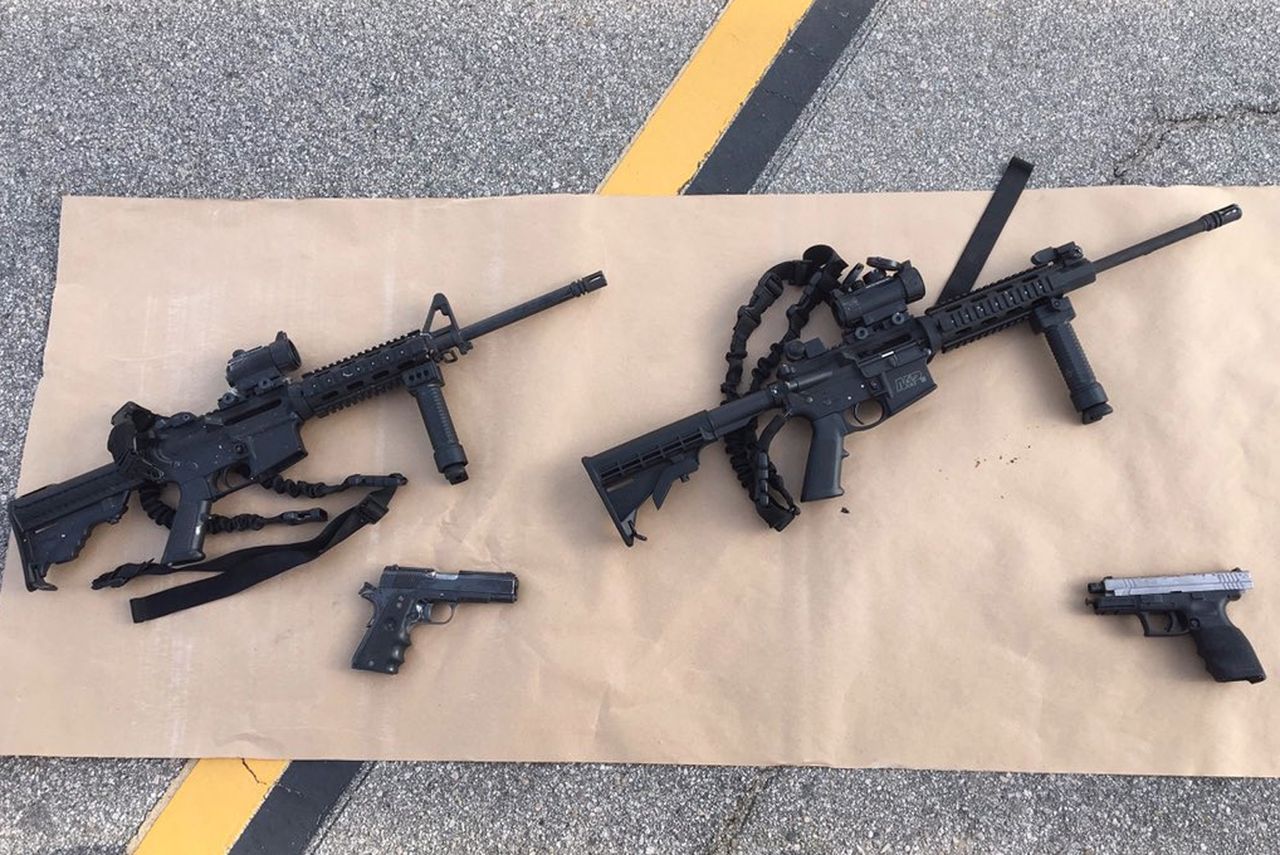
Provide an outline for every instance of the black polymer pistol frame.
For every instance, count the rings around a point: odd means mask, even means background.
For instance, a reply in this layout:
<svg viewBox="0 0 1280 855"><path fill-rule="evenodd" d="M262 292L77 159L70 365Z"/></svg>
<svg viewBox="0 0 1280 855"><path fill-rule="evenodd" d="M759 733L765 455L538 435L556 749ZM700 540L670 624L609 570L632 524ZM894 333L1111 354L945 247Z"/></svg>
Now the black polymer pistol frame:
<svg viewBox="0 0 1280 855"><path fill-rule="evenodd" d="M113 416L108 448L114 461L76 478L42 488L9 501L9 511L28 590L55 590L45 577L51 565L74 560L96 524L117 522L126 510L130 494L137 488L144 509L155 522L171 529L161 561L166 567L202 562L205 534L259 528L271 523L294 524L325 521L324 511L314 509L267 518L249 514L225 518L210 512L215 501L254 483L281 493L318 497L353 487L393 488L405 482L401 476L352 476L339 485L312 484L284 478L281 473L307 455L299 430L307 422L403 386L415 399L432 446L437 469L452 485L466 480L468 460L444 398L442 366L469 352L475 339L607 285L604 275L598 272L462 328L444 294L435 294L423 327L294 379L286 376L301 366L299 353L283 331L269 344L234 353L225 368L229 389L204 416L186 412L162 417L130 401ZM167 485L178 487L177 509L164 505L159 492Z"/></svg>
<svg viewBox="0 0 1280 855"><path fill-rule="evenodd" d="M636 531L636 515L648 498L660 508L672 486L697 470L701 448L748 430L751 442L733 465L765 521L779 531L799 512L786 496L788 507L780 506L775 497L782 485L768 458L768 445L788 419L798 417L810 423L811 439L800 501L820 500L842 495L841 473L846 435L876 427L937 388L927 364L937 356L1025 322L1045 337L1083 424L1094 423L1112 411L1071 324L1075 313L1068 294L1093 283L1098 274L1175 243L1240 219L1240 207L1233 204L1092 262L1075 242L1035 252L1029 269L939 303L917 316L908 307L925 296L924 280L911 263L871 257L865 276L859 264L840 281L845 264L829 247L812 247L801 262L813 275L804 285L807 293L822 292L841 330L842 342L830 348L817 339L775 345L781 359L774 381L714 409L694 414L581 461L626 546L642 538ZM757 419L774 410L777 414L757 439L754 434ZM876 415L863 421L859 407L871 403ZM758 288L772 287L767 274Z"/></svg>

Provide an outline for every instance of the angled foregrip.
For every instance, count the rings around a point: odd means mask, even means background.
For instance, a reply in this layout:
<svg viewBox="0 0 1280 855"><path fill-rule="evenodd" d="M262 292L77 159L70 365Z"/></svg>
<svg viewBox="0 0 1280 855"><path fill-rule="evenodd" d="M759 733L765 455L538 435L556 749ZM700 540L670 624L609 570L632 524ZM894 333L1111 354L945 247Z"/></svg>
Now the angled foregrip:
<svg viewBox="0 0 1280 855"><path fill-rule="evenodd" d="M433 448L435 463L439 472L444 475L451 485L467 480L466 466L468 461L454 425L443 392L443 382L434 363L406 372L405 384L417 402Z"/></svg>
<svg viewBox="0 0 1280 855"><path fill-rule="evenodd" d="M397 594L382 591L367 582L360 591L361 596L373 603L374 613L367 626L366 631L353 656L351 668L388 674L396 674L405 660L405 650L411 645L410 630L417 621L417 608L415 599L403 591Z"/></svg>
<svg viewBox="0 0 1280 855"><path fill-rule="evenodd" d="M1191 632L1199 655L1204 659L1207 670L1218 682L1243 681L1255 683L1265 680L1265 673L1249 641L1242 631L1231 623L1203 625Z"/></svg>
<svg viewBox="0 0 1280 855"><path fill-rule="evenodd" d="M848 456L843 443L848 430L843 413L834 413L811 421L812 435L804 477L801 501L811 501L842 496L841 473L843 459Z"/></svg>
<svg viewBox="0 0 1280 855"><path fill-rule="evenodd" d="M174 566L203 561L205 556L202 548L213 499L213 491L208 482L201 478L179 484L179 499L174 518L161 563Z"/></svg>

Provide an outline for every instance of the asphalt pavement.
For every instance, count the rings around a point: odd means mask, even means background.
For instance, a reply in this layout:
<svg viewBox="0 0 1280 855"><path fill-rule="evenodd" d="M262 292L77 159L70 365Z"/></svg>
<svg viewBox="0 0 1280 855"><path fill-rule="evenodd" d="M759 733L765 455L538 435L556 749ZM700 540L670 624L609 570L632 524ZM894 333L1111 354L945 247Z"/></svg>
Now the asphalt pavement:
<svg viewBox="0 0 1280 855"><path fill-rule="evenodd" d="M0 335L0 493L12 491L40 360L55 272L59 197L66 194L193 196L458 196L591 191L600 182L712 22L720 0L573 0L474 2L142 3L8 1L0 6ZM1037 161L1032 187L1118 183L1275 183L1280 177L1280 14L1270 2L989 0L983 3L882 0L759 183L758 193L985 188L1013 152ZM313 844L314 852L1133 852L1280 852L1280 784L1267 780L977 774L915 771L575 765L368 763ZM0 758L0 852L119 852L181 768L182 761Z"/></svg>

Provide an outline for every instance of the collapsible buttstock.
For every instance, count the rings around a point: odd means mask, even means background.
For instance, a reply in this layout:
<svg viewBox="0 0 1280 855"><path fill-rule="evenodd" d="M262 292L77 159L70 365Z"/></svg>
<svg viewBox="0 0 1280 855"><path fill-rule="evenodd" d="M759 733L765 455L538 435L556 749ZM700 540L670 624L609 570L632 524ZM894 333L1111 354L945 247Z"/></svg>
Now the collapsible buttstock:
<svg viewBox="0 0 1280 855"><path fill-rule="evenodd" d="M749 423L764 412L779 406L776 390L766 388L726 403L713 410L697 413L582 461L610 516L627 546L632 546L636 539L645 540L635 529L636 514L647 498L652 497L655 507L661 507L672 485L678 480L686 480L699 467L698 455L701 449Z"/></svg>
<svg viewBox="0 0 1280 855"><path fill-rule="evenodd" d="M56 586L46 581L46 574L53 564L69 562L77 556L95 526L101 523L116 523L126 510L129 494L142 480L122 475L115 464L108 464L76 478L48 486L9 500L8 513L17 544L27 590L56 590Z"/></svg>
<svg viewBox="0 0 1280 855"><path fill-rule="evenodd" d="M661 507L672 485L678 480L686 480L699 466L699 450L719 438L709 415L704 411L597 455L583 458L582 462L619 533L628 547L644 537L636 532L635 521L638 510L651 497L656 507Z"/></svg>

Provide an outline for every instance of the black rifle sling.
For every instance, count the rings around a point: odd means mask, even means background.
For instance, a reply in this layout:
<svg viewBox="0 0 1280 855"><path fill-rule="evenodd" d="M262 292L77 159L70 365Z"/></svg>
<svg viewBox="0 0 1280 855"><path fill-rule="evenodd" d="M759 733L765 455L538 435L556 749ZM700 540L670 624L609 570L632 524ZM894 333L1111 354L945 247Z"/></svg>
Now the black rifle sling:
<svg viewBox="0 0 1280 855"><path fill-rule="evenodd" d="M939 295L936 302L941 303L964 295L972 289L994 246L1028 181L1034 165L1014 156L1009 162L945 285Z"/></svg>
<svg viewBox="0 0 1280 855"><path fill-rule="evenodd" d="M130 599L133 622L140 623L229 596L317 558L367 525L376 524L388 511L397 486L389 485L373 491L361 501L332 519L317 536L308 540L285 544L263 545L236 551L198 564L177 567L151 562L124 565L94 580L93 588L116 587L139 575L164 575L176 572L189 571L214 573L212 577L185 584L146 596Z"/></svg>
<svg viewBox="0 0 1280 855"><path fill-rule="evenodd" d="M798 338L814 309L823 304L830 304L832 293L841 285L839 275L846 265L830 246L814 246L806 251L803 258L773 266L759 281L748 302L739 308L726 359L729 366L721 389L725 404L742 396L740 386L748 353L747 340L760 325L764 314L784 292L786 285L802 287L801 297L786 311L788 330L752 368L748 394L757 391L773 379L782 360L785 346ZM724 437L725 447L736 475L755 506L757 514L776 530L783 530L800 511L768 455L768 444L781 427L784 419L775 418L762 434L757 434L757 419Z"/></svg>

